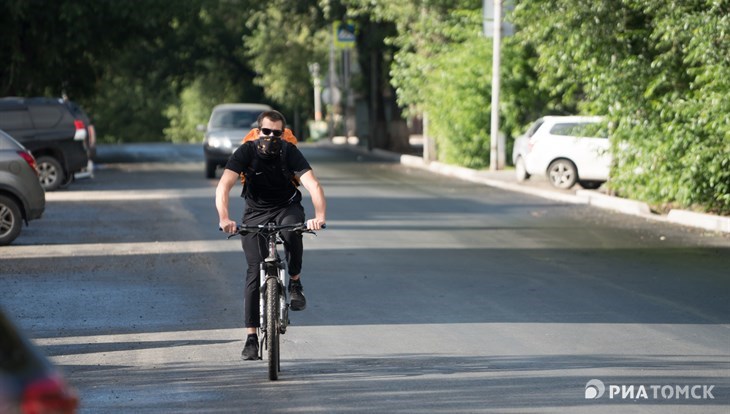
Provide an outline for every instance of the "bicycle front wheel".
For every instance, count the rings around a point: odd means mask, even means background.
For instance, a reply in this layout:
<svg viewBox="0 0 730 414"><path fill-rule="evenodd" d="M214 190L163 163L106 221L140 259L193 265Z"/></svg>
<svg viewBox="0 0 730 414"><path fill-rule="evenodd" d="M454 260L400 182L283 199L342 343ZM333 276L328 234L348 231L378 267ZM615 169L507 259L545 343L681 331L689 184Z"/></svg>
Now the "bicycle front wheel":
<svg viewBox="0 0 730 414"><path fill-rule="evenodd" d="M269 377L270 380L278 380L279 362L279 306L280 296L278 280L275 278L269 278L266 283L266 343Z"/></svg>

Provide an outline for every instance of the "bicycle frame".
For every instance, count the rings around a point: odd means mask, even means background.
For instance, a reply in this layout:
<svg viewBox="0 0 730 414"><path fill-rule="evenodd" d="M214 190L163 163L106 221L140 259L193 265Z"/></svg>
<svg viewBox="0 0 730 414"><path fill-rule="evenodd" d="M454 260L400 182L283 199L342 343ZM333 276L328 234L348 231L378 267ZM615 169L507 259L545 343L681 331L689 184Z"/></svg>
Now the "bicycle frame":
<svg viewBox="0 0 730 414"><path fill-rule="evenodd" d="M260 263L259 282L259 288L260 298L259 302L260 330L265 334L261 336L261 343L260 350L263 350L263 344L265 336L266 316L265 308L268 300L266 296L266 288L267 280L271 278L276 278L278 282L280 302L279 309L279 333L284 334L289 323L288 316L289 301L287 295L286 288L287 284L287 265L283 255L280 255L276 245L284 243L278 231L267 234L267 246L268 254L264 261Z"/></svg>

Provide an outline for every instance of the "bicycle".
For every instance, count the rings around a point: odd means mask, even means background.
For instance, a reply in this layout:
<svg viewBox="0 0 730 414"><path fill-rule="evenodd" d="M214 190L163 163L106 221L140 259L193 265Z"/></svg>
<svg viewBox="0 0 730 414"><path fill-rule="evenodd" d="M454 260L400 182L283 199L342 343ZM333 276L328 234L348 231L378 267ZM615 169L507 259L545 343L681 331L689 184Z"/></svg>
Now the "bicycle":
<svg viewBox="0 0 730 414"><path fill-rule="evenodd" d="M259 304L260 325L258 329L260 336L259 359L263 359L263 353L266 348L268 364L268 374L270 380L277 380L280 369L280 335L284 335L289 324L288 313L290 305L286 287L287 267L285 255L280 254L277 245L283 245L281 231L294 231L300 233L317 234L313 231L306 228L306 223L301 223L290 225L277 225L273 222L268 224L252 226L239 225L235 233L228 236L228 240L236 235L259 234L265 236L268 254L260 264Z"/></svg>

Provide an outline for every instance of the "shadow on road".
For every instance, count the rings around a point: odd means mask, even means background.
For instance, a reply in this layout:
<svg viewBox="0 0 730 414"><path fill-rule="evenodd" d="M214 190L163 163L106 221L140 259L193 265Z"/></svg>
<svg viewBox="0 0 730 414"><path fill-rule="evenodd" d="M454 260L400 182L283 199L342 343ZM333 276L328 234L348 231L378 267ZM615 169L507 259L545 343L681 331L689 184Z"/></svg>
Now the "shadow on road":
<svg viewBox="0 0 730 414"><path fill-rule="evenodd" d="M332 412L410 413L417 412L542 412L556 409L561 412L585 412L600 406L612 408L614 412L642 407L652 412L691 406L718 409L728 402L721 390L730 386L730 379L713 376L711 372L730 369L727 358L704 358L687 364L685 355L648 356L578 355L504 357L481 356L455 357L451 356L406 354L385 357L299 360L284 362L279 382L266 380L266 362L209 366L178 364L149 369L125 367L77 367L85 373L79 385L88 390L83 403L90 412L133 409L137 412L220 412L227 409L245 413ZM698 400L654 398L650 389L648 399L609 399L608 393L598 400L587 400L584 396L586 383L604 368L627 373L599 379L611 384L642 385L714 385L715 399ZM165 396L160 407L146 406L145 400L158 393ZM694 370L691 376L680 373L687 368ZM209 401L217 401L216 408L211 408Z"/></svg>

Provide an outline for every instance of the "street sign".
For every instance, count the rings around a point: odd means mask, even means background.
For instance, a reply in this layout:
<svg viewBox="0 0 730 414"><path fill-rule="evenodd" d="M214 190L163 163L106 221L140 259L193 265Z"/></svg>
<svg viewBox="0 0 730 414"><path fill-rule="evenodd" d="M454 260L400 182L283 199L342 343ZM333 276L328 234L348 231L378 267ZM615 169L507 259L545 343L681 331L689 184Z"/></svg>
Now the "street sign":
<svg viewBox="0 0 730 414"><path fill-rule="evenodd" d="M332 28L333 32L334 45L338 49L350 49L354 48L356 39L355 32L356 28L353 21L348 20L347 22L333 22Z"/></svg>
<svg viewBox="0 0 730 414"><path fill-rule="evenodd" d="M493 37L495 24L494 13L494 0L483 0L483 35L488 38ZM506 22L501 18L500 21L501 36L510 36L514 35L514 27L512 23ZM503 4L504 14L509 13L514 9L514 0L496 0L501 4Z"/></svg>
<svg viewBox="0 0 730 414"><path fill-rule="evenodd" d="M321 97L323 102L327 105L339 105L342 95L340 89L336 87L333 88L334 93L331 93L330 87L325 87L322 91Z"/></svg>

